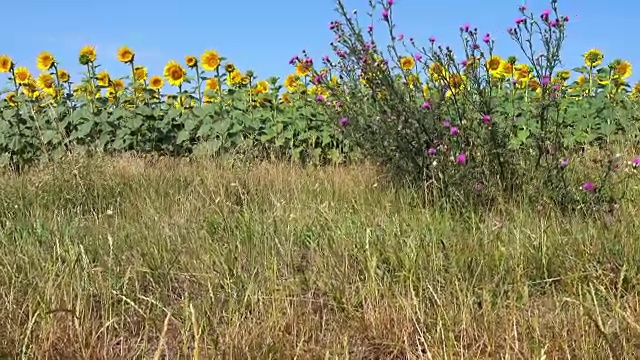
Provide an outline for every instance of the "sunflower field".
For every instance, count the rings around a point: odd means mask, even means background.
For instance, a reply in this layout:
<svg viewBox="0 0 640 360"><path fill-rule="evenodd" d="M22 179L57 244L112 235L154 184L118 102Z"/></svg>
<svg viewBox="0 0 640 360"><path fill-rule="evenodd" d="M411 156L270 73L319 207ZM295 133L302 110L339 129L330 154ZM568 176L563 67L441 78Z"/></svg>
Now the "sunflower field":
<svg viewBox="0 0 640 360"><path fill-rule="evenodd" d="M36 58L37 75L7 55L0 55L0 73L7 75L7 86L0 101L0 164L19 166L44 158L61 156L76 148L94 151L156 153L182 157L199 151L211 154L242 152L256 156L319 163L340 163L363 157L388 165L399 177L433 185L439 194L459 193L486 194L522 192L522 187L541 180L555 200L597 195L610 199L615 195L605 190L625 160L633 170L640 160L622 150L634 149L640 134L639 120L640 83L631 86L632 65L624 59L605 60L605 55L595 47L583 53L584 65L569 69L560 68L562 45L571 19L559 13L556 0L541 14L533 14L523 5L518 10L520 16L507 32L523 51L517 56L500 56L493 38L466 24L459 28L464 54L457 54L431 36L425 47L397 33L392 14L393 0L370 1L368 26L348 12L340 0L336 8L342 19L331 22L329 28L336 36L331 45L334 54L315 61L307 52L291 58L292 73L283 79L273 78L261 79L250 71L243 72L213 49L204 51L199 57L187 54L182 62L168 60L162 74L149 75L145 66L136 62L135 50L123 45L115 54L120 62L131 69L129 76L113 79L107 70L100 70L97 48L88 45L79 50L78 61L87 70L77 78L69 74L50 52L43 52ZM380 44L373 38L377 28L389 34L389 44ZM596 159L587 159L587 149L596 149ZM588 166L571 166L585 160Z"/></svg>

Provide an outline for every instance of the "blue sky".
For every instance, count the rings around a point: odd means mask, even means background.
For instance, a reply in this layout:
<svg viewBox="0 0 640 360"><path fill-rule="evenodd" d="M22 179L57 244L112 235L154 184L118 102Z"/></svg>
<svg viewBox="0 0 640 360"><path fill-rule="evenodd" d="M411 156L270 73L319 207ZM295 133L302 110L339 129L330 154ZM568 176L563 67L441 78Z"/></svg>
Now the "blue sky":
<svg viewBox="0 0 640 360"><path fill-rule="evenodd" d="M9 54L19 65L25 65L35 72L35 58L41 50L51 51L65 69L77 78L82 70L77 61L78 50L85 44L97 46L99 62L115 76L128 74L129 68L115 60L116 49L122 45L129 45L136 53L136 63L147 66L150 74L161 74L164 64L171 59L184 63L184 56L190 54L199 55L206 49L214 49L233 62L242 70L253 69L259 77L284 76L293 70L287 61L305 48L316 60L330 53L329 43L334 37L327 24L338 17L332 0L284 0L262 1L256 0L214 1L193 0L180 2L117 0L97 3L75 0L54 1L46 0L8 1L3 6L3 14L28 14L28 25L22 16L3 16L4 28L15 29L12 36L0 37L0 54ZM444 45L459 46L458 27L468 22L482 33L489 32L496 40L497 53L504 56L514 54L523 60L516 46L506 33L506 28L513 24L523 0L495 0L491 1L461 0L436 1L428 0L395 0L394 16L398 32L417 39L419 44L428 45L428 38L433 35ZM571 17L563 57L567 68L581 64L580 54L595 46L605 52L605 61L621 57L640 67L640 48L635 46L635 24L640 4L627 0L610 0L603 2L580 0L559 0L560 12ZM367 9L367 0L345 0L348 9L358 9L363 16ZM527 0L528 7L537 13L550 6L548 0ZM376 31L383 30L380 22ZM639 79L634 75L631 80Z"/></svg>

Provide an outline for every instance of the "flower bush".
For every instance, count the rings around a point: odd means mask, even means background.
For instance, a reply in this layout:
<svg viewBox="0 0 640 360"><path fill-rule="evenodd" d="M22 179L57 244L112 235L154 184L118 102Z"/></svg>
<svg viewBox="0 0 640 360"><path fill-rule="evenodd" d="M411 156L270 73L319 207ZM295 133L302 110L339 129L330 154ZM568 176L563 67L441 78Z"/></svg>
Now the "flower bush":
<svg viewBox="0 0 640 360"><path fill-rule="evenodd" d="M341 118L349 137L368 156L383 161L399 179L424 186L427 193L441 199L487 204L506 196L555 203L566 209L587 205L611 206L623 196L624 186L608 186L625 182L627 172L620 171L618 150L632 145L638 136L637 108L640 85L631 86L625 81L631 74L631 63L617 58L604 67L602 52L594 48L584 53L584 66L570 70L559 68L563 41L571 19L559 13L556 0L551 1L549 9L536 16L524 6L519 7L520 16L507 31L521 50L523 61L514 56L501 58L491 35L465 24L459 30L464 52L460 58L450 47L441 45L431 36L426 47L397 33L393 15L393 0L370 0L366 28L356 12L350 14L340 0L336 9L342 19L331 22L329 28L336 35L332 46L336 59L324 58L325 69L313 71L315 77L341 106L334 117ZM373 36L380 22L389 38L389 44L380 45ZM307 56L295 60L299 64L312 62ZM572 72L579 76L570 83Z"/></svg>
<svg viewBox="0 0 640 360"><path fill-rule="evenodd" d="M186 55L184 62L168 61L161 75L149 75L146 67L136 61L135 51L124 45L114 55L131 73L124 78L113 78L107 70L100 70L96 48L84 46L77 59L87 71L77 80L61 67L52 52L42 52L37 58L38 76L6 55L0 55L0 73L8 74L8 87L0 101L0 164L20 167L38 159L65 154L73 148L112 152L137 151L183 156L196 152L248 152L253 155L317 163L353 161L363 155L384 164L397 179L423 187L427 198L473 204L490 204L506 196L553 203L565 209L613 207L625 194L625 180L640 163L629 152L637 145L640 83L630 86L631 63L618 58L606 64L603 52L592 48L583 55L585 65L572 69L560 69L561 50L570 19L559 12L556 0L551 0L549 9L535 15L521 5L518 17L507 32L521 50L520 56L501 57L492 36L466 24L459 29L464 54L457 54L432 36L425 47L397 32L393 0L370 0L367 23L337 0L338 19L328 25L336 39L331 44L334 55L315 62L306 52L289 60L295 71L284 78L258 79L252 71L242 71L214 50L206 50L200 56ZM390 41L382 46L373 38L380 25ZM174 90L165 93L166 84Z"/></svg>

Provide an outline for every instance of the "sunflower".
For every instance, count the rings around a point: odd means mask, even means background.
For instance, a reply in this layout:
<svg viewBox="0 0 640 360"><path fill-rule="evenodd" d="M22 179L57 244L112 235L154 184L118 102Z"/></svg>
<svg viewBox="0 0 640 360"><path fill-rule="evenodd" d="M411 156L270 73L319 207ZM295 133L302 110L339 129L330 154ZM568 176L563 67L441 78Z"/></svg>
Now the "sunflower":
<svg viewBox="0 0 640 360"><path fill-rule="evenodd" d="M96 77L97 83L100 86L104 87L108 87L111 81L109 73L105 70L95 75L97 76Z"/></svg>
<svg viewBox="0 0 640 360"><path fill-rule="evenodd" d="M462 74L454 73L447 76L447 84L448 89L445 95L446 97L450 97L456 95L460 92L463 91L466 85L466 77Z"/></svg>
<svg viewBox="0 0 640 360"><path fill-rule="evenodd" d="M560 70L556 73L556 77L561 80L563 81L567 81L571 76L571 72L568 70Z"/></svg>
<svg viewBox="0 0 640 360"><path fill-rule="evenodd" d="M186 65L190 68L193 68L197 66L197 59L195 56L189 55L185 57L185 61Z"/></svg>
<svg viewBox="0 0 640 360"><path fill-rule="evenodd" d="M430 89L428 85L429 84L425 84L424 86L423 84L422 91L423 97L426 99L430 97Z"/></svg>
<svg viewBox="0 0 640 360"><path fill-rule="evenodd" d="M126 64L127 63L132 63L134 60L135 54L130 48L126 46L121 46L117 51L117 57L118 61L119 61Z"/></svg>
<svg viewBox="0 0 640 360"><path fill-rule="evenodd" d="M186 71L180 64L175 61L171 60L166 65L164 69L164 76L167 81L172 85L176 86L180 86L183 82L185 78Z"/></svg>
<svg viewBox="0 0 640 360"><path fill-rule="evenodd" d="M79 53L79 60L80 64L85 65L95 62L97 55L95 46L87 45L83 47L82 47Z"/></svg>
<svg viewBox="0 0 640 360"><path fill-rule="evenodd" d="M58 69L57 72L58 80L65 83L70 81L70 76L68 72L66 70L62 69Z"/></svg>
<svg viewBox="0 0 640 360"><path fill-rule="evenodd" d="M158 90L162 88L164 81L162 77L155 75L149 79L149 87L154 90Z"/></svg>
<svg viewBox="0 0 640 360"><path fill-rule="evenodd" d="M35 80L31 78L30 78L23 84L22 89L23 93L28 97L32 99L37 99L40 95L40 94L38 90L37 84Z"/></svg>
<svg viewBox="0 0 640 360"><path fill-rule="evenodd" d="M528 81L531 75L531 70L529 66L530 65L524 64L514 65L514 71L515 79L519 81Z"/></svg>
<svg viewBox="0 0 640 360"><path fill-rule="evenodd" d="M117 94L121 94L123 91L124 93L125 85L125 84L123 80L121 79L114 79L111 84L110 89L113 89L116 93Z"/></svg>
<svg viewBox="0 0 640 360"><path fill-rule="evenodd" d="M5 96L4 100L9 104L15 106L17 103L15 97L16 97L16 93L14 92L8 92Z"/></svg>
<svg viewBox="0 0 640 360"><path fill-rule="evenodd" d="M16 68L14 72L15 80L17 83L22 85L26 84L30 81L31 77L31 75L29 71L26 67L21 66Z"/></svg>
<svg viewBox="0 0 640 360"><path fill-rule="evenodd" d="M434 62L429 65L428 71L431 78L434 82L439 82L443 80L447 75L447 72L443 65L437 62Z"/></svg>
<svg viewBox="0 0 640 360"><path fill-rule="evenodd" d="M295 92L298 91L301 85L300 80L298 76L294 74L289 74L285 79L284 84L287 89L287 91L291 92Z"/></svg>
<svg viewBox="0 0 640 360"><path fill-rule="evenodd" d="M134 67L134 73L133 71L134 76L134 80L138 82L144 82L147 78L147 68L143 66L138 65Z"/></svg>
<svg viewBox="0 0 640 360"><path fill-rule="evenodd" d="M253 90L253 93L257 95L267 93L269 90L269 83L265 80L260 80L255 86Z"/></svg>
<svg viewBox="0 0 640 360"><path fill-rule="evenodd" d="M533 78L528 81L528 86L532 91L536 91L541 90L540 82L535 78Z"/></svg>
<svg viewBox="0 0 640 360"><path fill-rule="evenodd" d="M229 62L225 64L225 70L228 74L229 73L233 72L236 68L234 64L230 62Z"/></svg>
<svg viewBox="0 0 640 360"><path fill-rule="evenodd" d="M601 65L604 57L604 55L600 50L596 49L590 49L590 50L583 54L584 62L585 60L585 65L590 68L593 68L598 66Z"/></svg>
<svg viewBox="0 0 640 360"><path fill-rule="evenodd" d="M401 57L399 61L401 69L405 71L407 71L412 70L415 66L415 61L413 57L411 56L403 56L405 57Z"/></svg>
<svg viewBox="0 0 640 360"><path fill-rule="evenodd" d="M613 72L613 76L618 78L625 79L629 77L632 73L632 66L630 62L626 60L619 60L615 61L612 68Z"/></svg>
<svg viewBox="0 0 640 360"><path fill-rule="evenodd" d="M50 69L54 64L55 60L53 56L50 52L46 51L44 51L39 54L37 58L37 68L43 71L46 71Z"/></svg>
<svg viewBox="0 0 640 360"><path fill-rule="evenodd" d="M208 90L215 91L219 91L220 89L220 87L218 79L214 77L207 79L205 83L205 89Z"/></svg>
<svg viewBox="0 0 640 360"><path fill-rule="evenodd" d="M503 61L501 64L499 71L502 76L512 78L514 77L514 64L508 61Z"/></svg>
<svg viewBox="0 0 640 360"><path fill-rule="evenodd" d="M13 64L12 58L7 55L0 55L0 73L4 73L10 71Z"/></svg>
<svg viewBox="0 0 640 360"><path fill-rule="evenodd" d="M307 62L303 61L300 61L296 66L296 74L301 77L307 76L311 71L311 64Z"/></svg>
<svg viewBox="0 0 640 360"><path fill-rule="evenodd" d="M635 83L632 89L630 96L635 99L636 99L640 98L640 81L639 81ZM10 94L7 94L7 100L9 95Z"/></svg>
<svg viewBox="0 0 640 360"><path fill-rule="evenodd" d="M589 81L588 77L584 75L580 75L576 80L575 82L577 86L582 87L589 83Z"/></svg>
<svg viewBox="0 0 640 360"><path fill-rule="evenodd" d="M504 62L502 58L496 55L494 55L489 58L486 62L486 67L489 72L493 75L494 74L499 74L503 63Z"/></svg>
<svg viewBox="0 0 640 360"><path fill-rule="evenodd" d="M200 61L201 59L201 64L203 69L207 71L215 71L219 67L221 60L219 54L214 50L206 50L201 56Z"/></svg>
<svg viewBox="0 0 640 360"><path fill-rule="evenodd" d="M287 92L283 93L279 100L280 102L285 104L289 104L292 102L291 98L291 94Z"/></svg>
<svg viewBox="0 0 640 360"><path fill-rule="evenodd" d="M227 83L230 85L235 85L243 83L244 79L244 75L238 70L237 69L232 72L233 73L228 74L227 79Z"/></svg>
<svg viewBox="0 0 640 360"><path fill-rule="evenodd" d="M54 78L51 74L47 72L44 72L39 75L37 79L37 83L38 87L46 93L50 95L56 94L55 93L55 83Z"/></svg>

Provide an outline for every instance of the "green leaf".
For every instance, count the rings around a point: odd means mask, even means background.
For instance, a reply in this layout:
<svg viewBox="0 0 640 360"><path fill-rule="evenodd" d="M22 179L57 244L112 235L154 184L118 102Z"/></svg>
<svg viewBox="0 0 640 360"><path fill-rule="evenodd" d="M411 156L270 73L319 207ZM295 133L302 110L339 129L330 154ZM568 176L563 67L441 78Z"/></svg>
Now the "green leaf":
<svg viewBox="0 0 640 360"><path fill-rule="evenodd" d="M182 130L178 133L176 141L177 144L181 144L190 139L190 132L186 130Z"/></svg>

